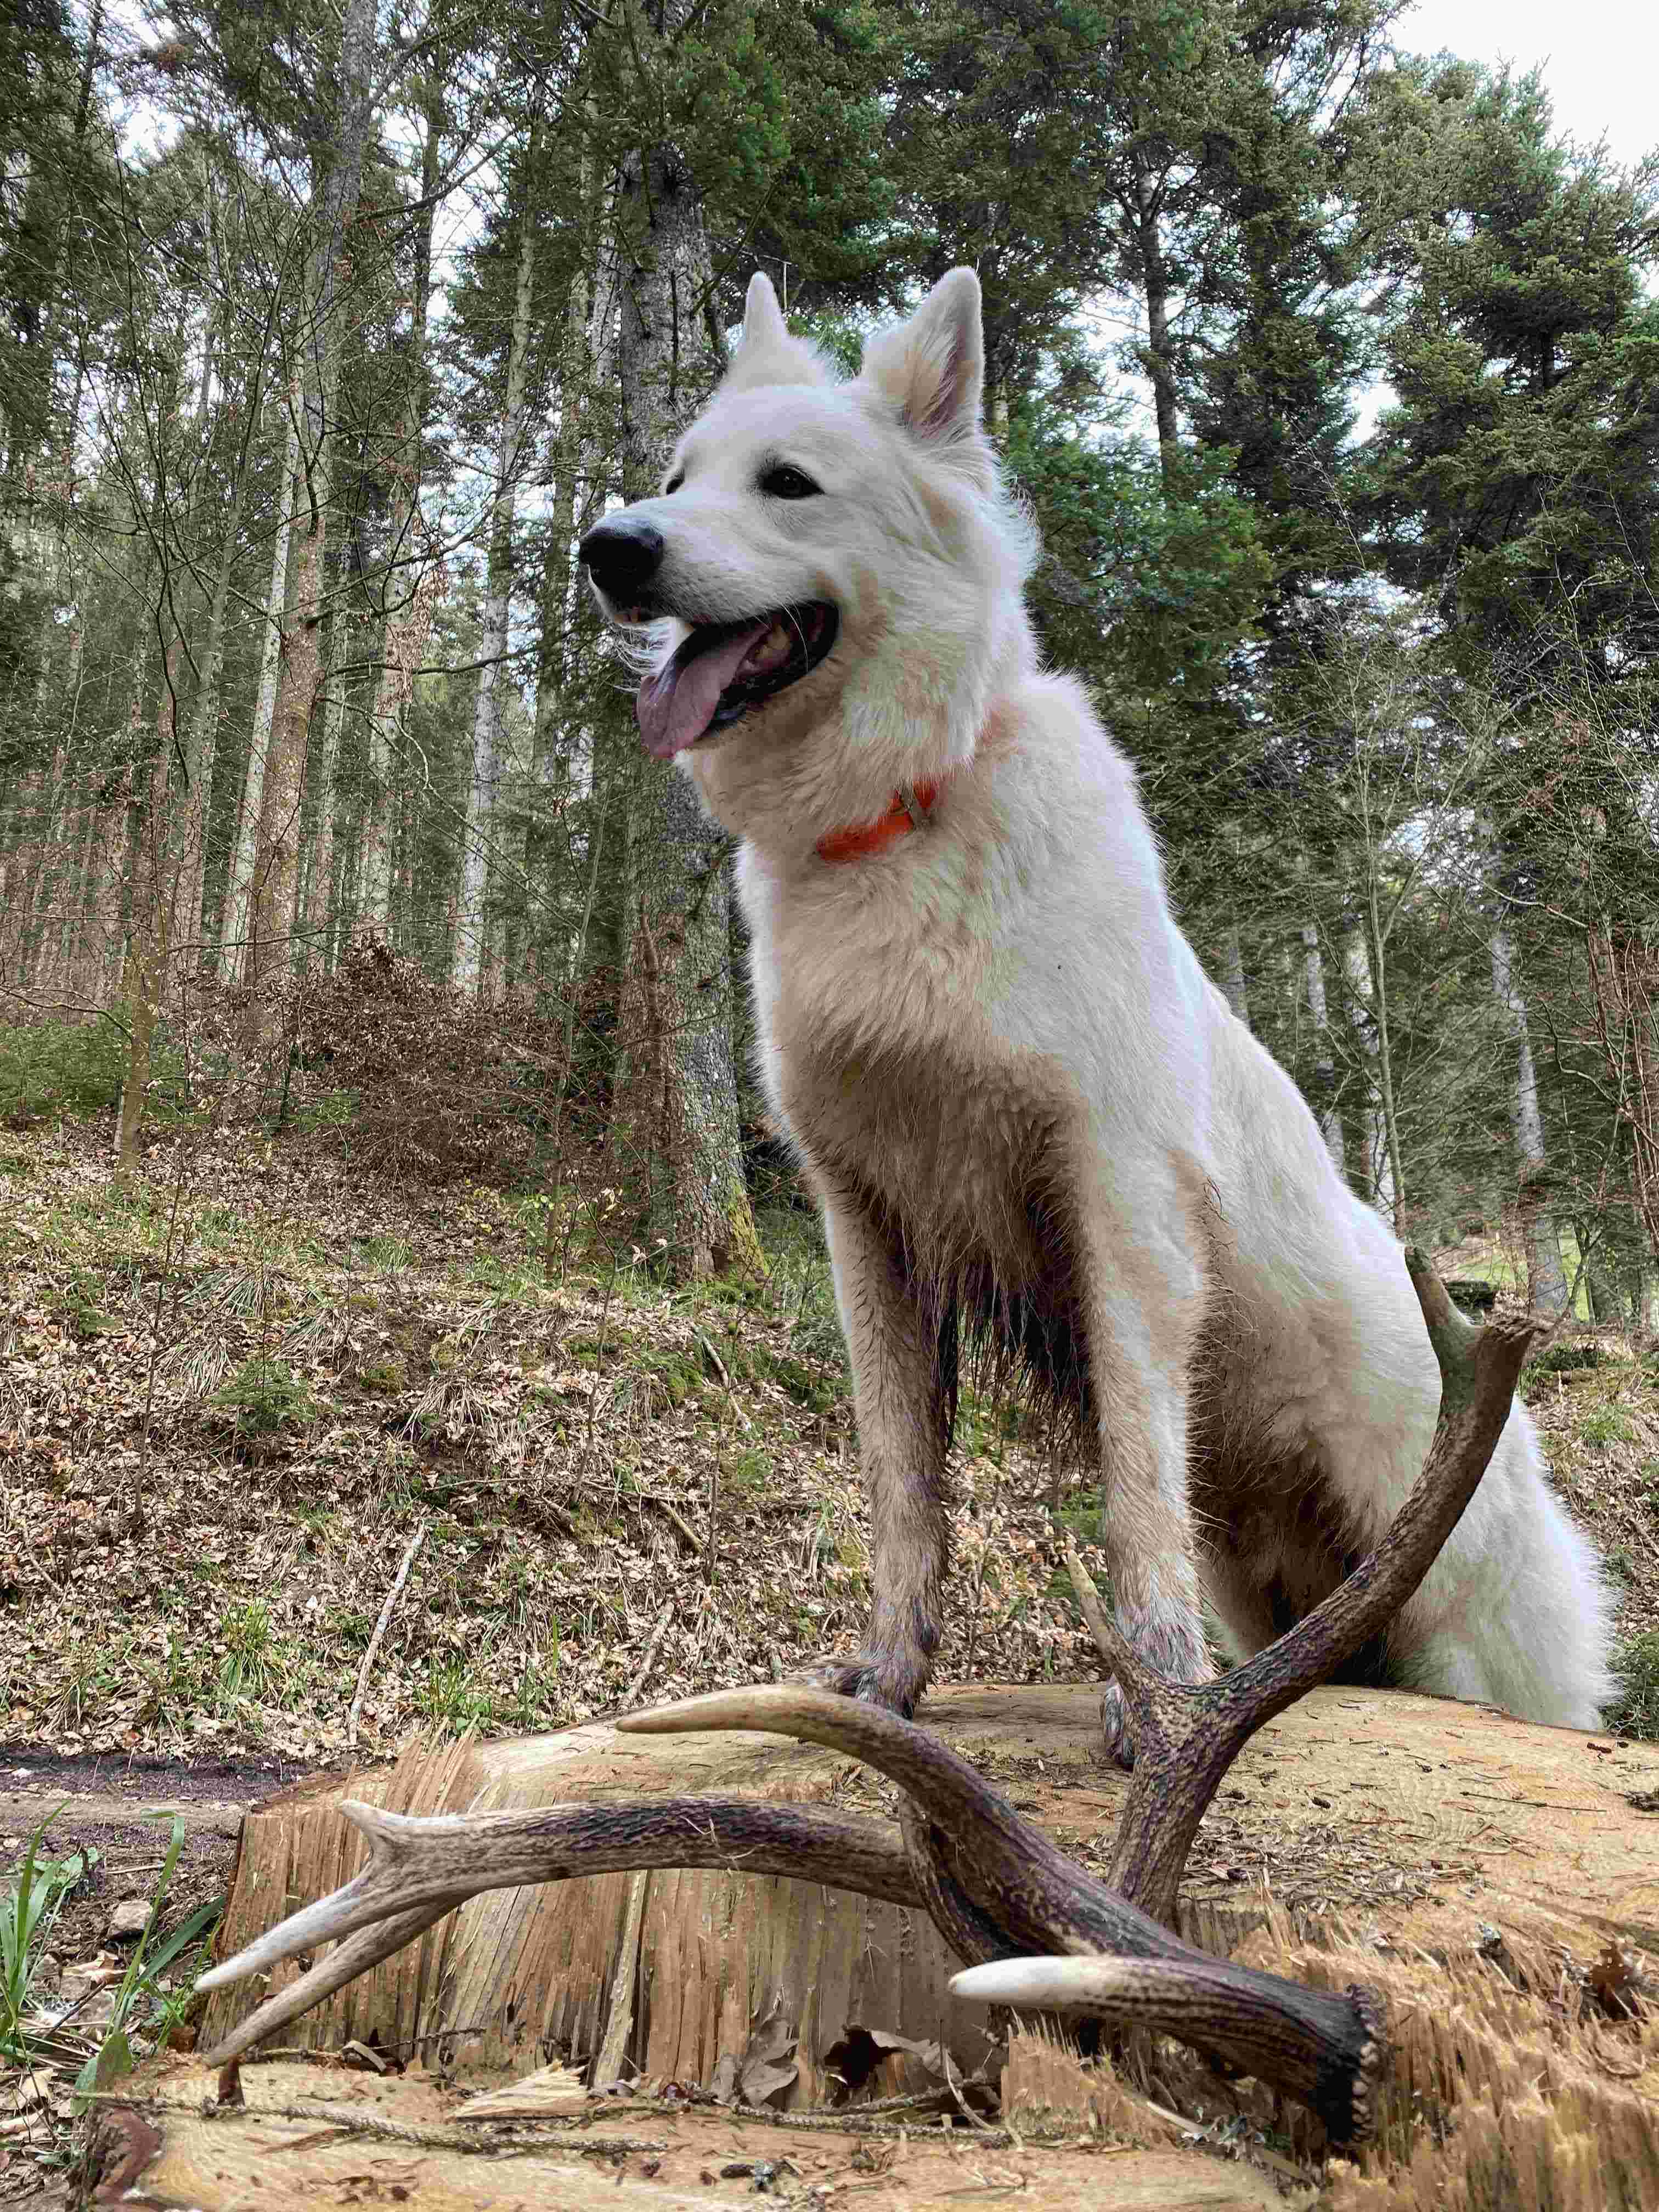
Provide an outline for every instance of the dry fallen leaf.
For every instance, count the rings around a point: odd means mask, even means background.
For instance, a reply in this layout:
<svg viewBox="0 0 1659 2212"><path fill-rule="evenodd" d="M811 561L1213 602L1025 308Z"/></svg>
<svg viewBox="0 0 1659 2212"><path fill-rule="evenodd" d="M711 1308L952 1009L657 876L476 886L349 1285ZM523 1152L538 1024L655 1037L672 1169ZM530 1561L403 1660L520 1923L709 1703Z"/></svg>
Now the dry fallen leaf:
<svg viewBox="0 0 1659 2212"><path fill-rule="evenodd" d="M717 2062L711 2086L717 2100L723 2105L744 2104L758 2108L790 2087L799 2076L798 2033L782 2015L781 2000L754 2027L741 2057L724 2052Z"/></svg>
<svg viewBox="0 0 1659 2212"><path fill-rule="evenodd" d="M1610 1941L1588 1973L1587 1983L1608 2014L1614 2018L1637 2017L1645 1990L1644 1978L1632 1955Z"/></svg>

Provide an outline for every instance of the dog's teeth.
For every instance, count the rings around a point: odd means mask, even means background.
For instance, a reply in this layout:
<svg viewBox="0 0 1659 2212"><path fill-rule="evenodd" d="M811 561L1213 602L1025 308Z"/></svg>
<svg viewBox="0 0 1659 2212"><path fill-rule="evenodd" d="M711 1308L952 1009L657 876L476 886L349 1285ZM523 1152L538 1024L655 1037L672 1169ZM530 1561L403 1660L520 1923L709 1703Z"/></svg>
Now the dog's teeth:
<svg viewBox="0 0 1659 2212"><path fill-rule="evenodd" d="M787 659L793 647L793 632L786 622L779 620L774 622L763 636L759 639L745 657L742 671L746 674L766 673Z"/></svg>

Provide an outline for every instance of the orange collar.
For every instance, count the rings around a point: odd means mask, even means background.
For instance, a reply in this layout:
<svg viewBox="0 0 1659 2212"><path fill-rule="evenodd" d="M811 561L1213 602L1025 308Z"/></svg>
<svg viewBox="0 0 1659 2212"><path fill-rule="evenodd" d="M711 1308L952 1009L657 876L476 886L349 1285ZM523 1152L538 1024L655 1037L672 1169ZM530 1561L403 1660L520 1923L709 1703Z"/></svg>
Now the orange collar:
<svg viewBox="0 0 1659 2212"><path fill-rule="evenodd" d="M895 842L924 825L945 779L925 779L899 787L887 812L874 821L831 830L817 840L816 852L825 862L842 862L884 851Z"/></svg>

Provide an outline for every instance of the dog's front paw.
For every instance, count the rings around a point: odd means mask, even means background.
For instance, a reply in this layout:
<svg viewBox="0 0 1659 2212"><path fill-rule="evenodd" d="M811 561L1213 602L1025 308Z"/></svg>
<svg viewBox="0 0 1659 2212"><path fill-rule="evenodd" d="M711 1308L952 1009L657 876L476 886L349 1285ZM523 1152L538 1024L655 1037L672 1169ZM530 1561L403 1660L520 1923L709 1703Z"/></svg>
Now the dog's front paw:
<svg viewBox="0 0 1659 2212"><path fill-rule="evenodd" d="M907 1659L902 1654L866 1649L848 1656L828 1656L803 1670L793 1678L814 1687L870 1702L908 1718L911 1717L927 1685L926 1663Z"/></svg>
<svg viewBox="0 0 1659 2212"><path fill-rule="evenodd" d="M1100 1708L1100 1721L1107 1756L1122 1770L1130 1772L1134 1767L1134 1749L1125 1698L1120 1686L1115 1682L1108 1685L1103 1694Z"/></svg>

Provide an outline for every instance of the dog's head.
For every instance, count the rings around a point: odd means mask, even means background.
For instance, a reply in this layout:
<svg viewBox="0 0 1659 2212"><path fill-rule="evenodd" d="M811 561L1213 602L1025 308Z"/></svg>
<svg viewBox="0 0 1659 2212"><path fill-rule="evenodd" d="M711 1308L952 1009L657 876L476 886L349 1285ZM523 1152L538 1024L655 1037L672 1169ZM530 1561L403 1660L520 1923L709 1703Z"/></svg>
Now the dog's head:
<svg viewBox="0 0 1659 2212"><path fill-rule="evenodd" d="M983 354L978 283L969 270L945 276L908 321L870 343L859 378L839 384L814 349L790 336L769 281L757 274L749 288L743 339L714 399L675 447L659 495L616 512L586 535L580 556L605 612L620 624L659 625L636 706L642 738L653 756L685 757L716 814L741 828L739 794L767 766L787 772L794 801L845 815L888 796L902 780L943 772L969 757L998 664L1031 649L1019 592L1033 551L1030 528L1004 495L980 420Z"/></svg>

